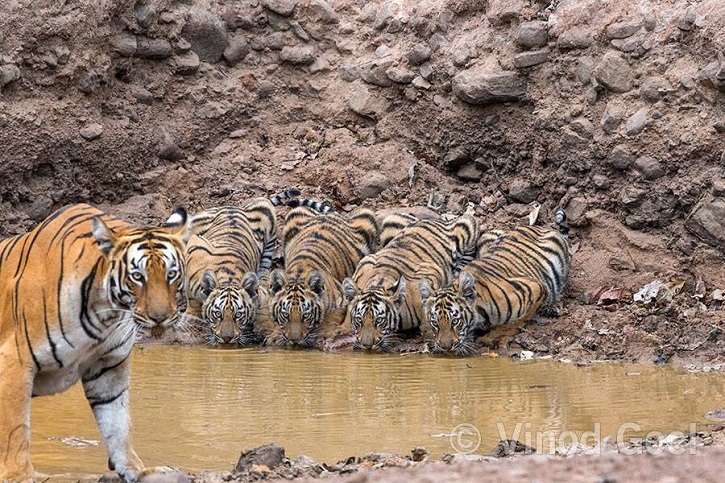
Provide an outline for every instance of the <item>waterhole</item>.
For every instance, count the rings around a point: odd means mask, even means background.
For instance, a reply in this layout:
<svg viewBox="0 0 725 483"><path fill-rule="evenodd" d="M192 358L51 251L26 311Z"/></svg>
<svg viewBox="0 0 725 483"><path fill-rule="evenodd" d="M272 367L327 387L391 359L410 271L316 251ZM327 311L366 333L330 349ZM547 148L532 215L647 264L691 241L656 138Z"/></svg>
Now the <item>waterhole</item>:
<svg viewBox="0 0 725 483"><path fill-rule="evenodd" d="M232 469L242 450L273 441L285 447L289 458L304 454L322 462L332 463L352 455L389 451L407 455L414 446L424 446L437 458L456 449L484 453L494 448L500 439L514 438L537 447L537 436L541 441L539 451L547 452L551 440L581 438L588 431L591 438L622 435L627 438L642 436L652 431L668 432L707 428L703 414L721 405L725 395L725 379L721 374L685 373L666 367L602 364L582 368L548 361L517 361L487 358L442 358L422 355L332 354L310 351L225 350L148 345L135 347L132 360L132 416L135 448L147 465L174 465L188 471ZM37 470L49 474L104 473L107 456L80 384L67 393L33 400L31 454Z"/></svg>

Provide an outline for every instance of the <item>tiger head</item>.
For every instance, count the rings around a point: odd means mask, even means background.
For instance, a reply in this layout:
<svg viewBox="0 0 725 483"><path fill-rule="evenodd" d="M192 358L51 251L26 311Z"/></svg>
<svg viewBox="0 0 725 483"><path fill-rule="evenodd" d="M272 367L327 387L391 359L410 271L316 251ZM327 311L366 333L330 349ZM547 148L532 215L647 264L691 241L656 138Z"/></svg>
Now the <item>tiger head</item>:
<svg viewBox="0 0 725 483"><path fill-rule="evenodd" d="M240 284L233 281L218 283L217 278L212 270L206 270L202 276L200 287L205 299L202 306L202 317L211 330L208 336L208 342L213 345L228 343L240 345L246 345L254 342L254 323L259 305L259 280L255 272L249 272L244 275Z"/></svg>
<svg viewBox="0 0 725 483"><path fill-rule="evenodd" d="M401 325L401 320L400 310L406 294L406 279L402 275L393 285L387 288L383 287L373 287L359 292L352 279L346 278L343 282L343 293L349 304L349 319L358 344L364 348L386 351L400 338L398 332Z"/></svg>
<svg viewBox="0 0 725 483"><path fill-rule="evenodd" d="M185 262L184 255L185 246L192 234L186 211L178 207L165 224L158 228L143 228L127 227L111 228L99 217L94 218L92 224L92 234L102 253L107 258L109 269L103 282L113 308L131 312L137 327L144 331L149 330L153 336L159 336L175 325L187 307Z"/></svg>
<svg viewBox="0 0 725 483"><path fill-rule="evenodd" d="M271 273L270 288L272 295L270 302L270 311L272 319L279 328L280 335L277 342L281 345L294 345L302 347L311 347L316 344L318 337L318 331L321 325L324 313L324 305L323 294L326 289L324 280L319 271L313 270L306 278L294 277L288 279L283 269L276 269Z"/></svg>
<svg viewBox="0 0 725 483"><path fill-rule="evenodd" d="M418 287L422 302L424 315L434 335L433 348L434 352L450 352L460 355L468 355L474 352L473 340L475 336L474 332L476 328L474 306L476 295L473 278L471 274L464 270L459 276L458 281L451 286L434 291L427 280L423 279L419 281Z"/></svg>

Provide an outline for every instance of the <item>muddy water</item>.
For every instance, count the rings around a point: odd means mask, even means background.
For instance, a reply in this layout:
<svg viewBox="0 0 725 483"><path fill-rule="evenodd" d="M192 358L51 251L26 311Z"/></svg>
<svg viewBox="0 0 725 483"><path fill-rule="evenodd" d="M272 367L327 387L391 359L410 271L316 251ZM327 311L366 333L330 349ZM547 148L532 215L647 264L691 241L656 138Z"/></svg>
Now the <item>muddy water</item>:
<svg viewBox="0 0 725 483"><path fill-rule="evenodd" d="M346 457L374 451L392 451L406 454L415 446L426 446L437 458L455 448L473 449L481 433L479 452L489 452L501 438L529 439L535 447L539 433L539 450L547 451L551 441L581 438L584 432L632 437L652 431L687 431L691 422L705 428L704 413L722 405L725 395L725 376L716 374L687 374L667 368L606 364L583 368L546 361L519 362L485 358L466 359L360 354L328 354L312 351L270 351L141 346L133 354L132 411L136 449L148 465L176 465L188 470L232 468L241 450L273 441L283 445L291 458L303 454L330 463ZM47 473L103 472L107 456L80 386L62 395L35 399L32 414L32 458L38 470ZM459 426L459 437L449 437L461 423L474 426Z"/></svg>

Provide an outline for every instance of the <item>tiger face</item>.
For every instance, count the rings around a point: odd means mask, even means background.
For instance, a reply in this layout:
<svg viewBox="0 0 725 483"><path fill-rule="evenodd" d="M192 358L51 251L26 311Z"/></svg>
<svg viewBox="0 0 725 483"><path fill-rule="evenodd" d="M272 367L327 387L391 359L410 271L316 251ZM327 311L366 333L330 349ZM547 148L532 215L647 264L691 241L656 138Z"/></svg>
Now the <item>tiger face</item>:
<svg viewBox="0 0 725 483"><path fill-rule="evenodd" d="M346 278L343 282L343 292L349 303L349 319L358 343L362 348L384 351L390 350L395 342L399 341L400 315L400 310L406 291L406 279L402 277L388 288L371 288L359 292L352 279Z"/></svg>
<svg viewBox="0 0 725 483"><path fill-rule="evenodd" d="M184 250L191 234L186 211L179 208L171 216L164 227L143 230L133 229L110 229L101 218L93 218L92 234L102 252L108 259L109 269L104 282L110 301L114 308L129 311L137 327L143 331L149 331L152 336L159 336L178 322L180 314L184 312L187 306Z"/></svg>
<svg viewBox="0 0 725 483"><path fill-rule="evenodd" d="M434 292L427 280L420 280L418 286L423 306L425 318L434 336L433 345L433 351L438 353L447 352L459 355L470 355L475 351L474 342L476 325L474 320L475 314L473 307L476 296L471 275L464 270L460 276L458 282L452 286L440 289Z"/></svg>
<svg viewBox="0 0 725 483"><path fill-rule="evenodd" d="M240 287L237 283L228 283L218 284L213 271L207 270L202 277L201 288L206 297L202 307L202 316L211 331L206 338L210 345L227 344L248 345L255 342L254 323L259 305L259 298L258 294L259 282L257 275L253 272L246 273L242 279Z"/></svg>
<svg viewBox="0 0 725 483"><path fill-rule="evenodd" d="M317 342L319 329L323 320L324 307L323 294L325 287L324 281L319 272L315 270L305 279L296 278L288 280L283 270L279 269L272 272L270 286L272 297L270 303L272 319L279 328L278 344L283 345L291 345L308 348L314 346Z"/></svg>

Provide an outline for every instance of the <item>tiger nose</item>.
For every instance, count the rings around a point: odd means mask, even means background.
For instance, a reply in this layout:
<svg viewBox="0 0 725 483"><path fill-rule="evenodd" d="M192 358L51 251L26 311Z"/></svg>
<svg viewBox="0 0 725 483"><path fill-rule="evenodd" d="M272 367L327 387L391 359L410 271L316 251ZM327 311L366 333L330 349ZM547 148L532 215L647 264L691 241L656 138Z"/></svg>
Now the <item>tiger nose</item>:
<svg viewBox="0 0 725 483"><path fill-rule="evenodd" d="M166 311L157 311L149 313L148 318L157 325L160 325L170 318L170 312Z"/></svg>
<svg viewBox="0 0 725 483"><path fill-rule="evenodd" d="M442 349L446 350L450 350L452 349L454 344L452 339L445 339L447 340L443 340L439 341L439 345Z"/></svg>

